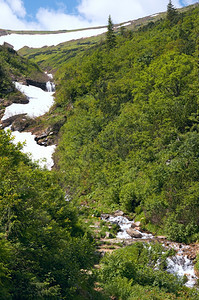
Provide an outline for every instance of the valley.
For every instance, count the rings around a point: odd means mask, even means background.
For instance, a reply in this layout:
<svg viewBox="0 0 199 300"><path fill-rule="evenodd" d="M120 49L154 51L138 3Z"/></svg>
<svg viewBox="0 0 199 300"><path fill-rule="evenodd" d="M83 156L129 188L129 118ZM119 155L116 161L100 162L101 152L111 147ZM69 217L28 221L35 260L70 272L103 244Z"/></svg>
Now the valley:
<svg viewBox="0 0 199 300"><path fill-rule="evenodd" d="M90 29L48 35L49 44L42 34L40 40L34 31L28 37L27 33L11 32L0 37L0 43L11 43L15 49L5 44L0 47L0 114L1 118L0 145L0 209L1 213L0 224L1 231L0 248L1 255L0 266L0 298L5 299L108 299L134 300L139 299L199 299L198 284L199 265L198 182L199 178L198 159L199 134L198 121L198 102L199 8L197 4L178 11L174 10L172 19L168 17L168 12L113 26L109 18L109 27ZM70 35L62 41L55 36ZM45 157L47 161L34 161ZM32 151L34 160L28 155ZM20 35L21 42L16 41ZM23 145L24 138L27 144Z"/></svg>

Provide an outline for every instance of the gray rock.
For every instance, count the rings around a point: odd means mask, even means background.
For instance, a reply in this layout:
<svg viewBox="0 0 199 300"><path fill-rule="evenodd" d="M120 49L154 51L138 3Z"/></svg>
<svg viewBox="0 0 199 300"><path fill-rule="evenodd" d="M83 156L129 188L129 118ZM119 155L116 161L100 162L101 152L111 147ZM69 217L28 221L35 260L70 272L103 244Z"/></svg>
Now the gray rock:
<svg viewBox="0 0 199 300"><path fill-rule="evenodd" d="M101 214L101 218L105 220L108 220L111 215L109 214Z"/></svg>
<svg viewBox="0 0 199 300"><path fill-rule="evenodd" d="M128 228L130 229L127 229L127 233L133 238L142 238L142 234L141 233L137 231L132 228Z"/></svg>
<svg viewBox="0 0 199 300"><path fill-rule="evenodd" d="M138 221L134 223L135 225L135 227L140 227L141 223L142 222Z"/></svg>
<svg viewBox="0 0 199 300"><path fill-rule="evenodd" d="M31 85L42 89L42 90L46 91L46 82L42 82L30 79L26 79L26 83L28 86Z"/></svg>
<svg viewBox="0 0 199 300"><path fill-rule="evenodd" d="M114 214L114 216L124 216L124 212L120 210L117 210Z"/></svg>
<svg viewBox="0 0 199 300"><path fill-rule="evenodd" d="M166 236L157 236L158 239L166 239Z"/></svg>
<svg viewBox="0 0 199 300"><path fill-rule="evenodd" d="M140 223L141 224L139 221L131 224L131 228L140 227Z"/></svg>

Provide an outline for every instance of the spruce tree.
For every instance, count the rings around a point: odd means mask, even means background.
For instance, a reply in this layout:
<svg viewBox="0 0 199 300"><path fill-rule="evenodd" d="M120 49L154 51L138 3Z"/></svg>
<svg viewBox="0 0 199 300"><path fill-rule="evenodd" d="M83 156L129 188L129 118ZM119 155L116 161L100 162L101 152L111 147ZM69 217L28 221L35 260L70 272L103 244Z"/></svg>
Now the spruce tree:
<svg viewBox="0 0 199 300"><path fill-rule="evenodd" d="M111 16L109 15L108 19L108 23L107 30L108 28L106 35L106 41L108 50L109 50L115 47L116 43L116 38L113 27L114 27L113 24L112 19L111 21Z"/></svg>
<svg viewBox="0 0 199 300"><path fill-rule="evenodd" d="M168 20L170 24L172 24L176 23L177 19L178 12L177 11L177 10L172 3L171 0L170 0L167 6L167 20Z"/></svg>

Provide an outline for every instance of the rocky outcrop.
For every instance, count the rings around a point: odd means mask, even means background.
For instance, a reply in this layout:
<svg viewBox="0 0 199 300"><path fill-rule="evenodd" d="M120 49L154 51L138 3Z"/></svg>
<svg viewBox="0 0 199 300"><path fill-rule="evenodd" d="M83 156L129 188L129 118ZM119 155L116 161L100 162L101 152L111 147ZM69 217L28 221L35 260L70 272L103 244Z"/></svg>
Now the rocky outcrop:
<svg viewBox="0 0 199 300"><path fill-rule="evenodd" d="M44 147L48 146L49 142L48 141L48 137L49 133L48 132L44 132L40 135L37 135L35 138L35 140L37 143L38 144L41 146L46 146Z"/></svg>
<svg viewBox="0 0 199 300"><path fill-rule="evenodd" d="M0 36L4 36L9 34L8 33L7 30L0 29Z"/></svg>
<svg viewBox="0 0 199 300"><path fill-rule="evenodd" d="M60 129L64 124L66 120L65 116L64 118L58 121L52 125L47 128L48 129L35 128L32 130L30 131L36 136L35 139L36 143L42 146L47 146L55 144Z"/></svg>
<svg viewBox="0 0 199 300"><path fill-rule="evenodd" d="M21 132L25 130L28 127L33 124L34 120L27 117L26 114L18 114L20 115L11 116L11 117L6 119L6 120L1 121L1 125L2 129L3 129L11 125L11 130L13 131L17 131Z"/></svg>
<svg viewBox="0 0 199 300"><path fill-rule="evenodd" d="M46 87L46 82L42 82L30 79L26 79L26 84L29 86L30 85L40 88L45 91L47 90Z"/></svg>
<svg viewBox="0 0 199 300"><path fill-rule="evenodd" d="M17 131L21 132L28 128L30 126L34 124L34 120L26 116L26 114L21 114L23 115L18 115L20 116L13 121L15 122L12 122L11 130L13 131Z"/></svg>

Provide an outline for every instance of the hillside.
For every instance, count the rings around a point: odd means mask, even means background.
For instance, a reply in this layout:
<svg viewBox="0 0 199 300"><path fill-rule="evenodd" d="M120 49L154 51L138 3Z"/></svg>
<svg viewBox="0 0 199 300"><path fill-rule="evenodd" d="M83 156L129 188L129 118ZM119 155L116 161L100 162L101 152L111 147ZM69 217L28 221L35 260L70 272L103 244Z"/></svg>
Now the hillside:
<svg viewBox="0 0 199 300"><path fill-rule="evenodd" d="M197 203L196 199L198 178L197 155L198 128L197 123L198 93L198 6L178 16L177 21L171 25L165 19L147 25L129 35L124 33L116 37L117 44L112 50L108 51L105 43L77 54L75 58L68 58L56 74L57 91L56 96L56 104L52 113L53 117L62 118L66 117L67 121L61 130L59 146L56 155L57 166L63 176L64 186L78 203L87 203L100 211L105 209L112 210L119 208L131 213L137 213L144 221L144 226L149 229L166 233L172 239L180 241L188 241L197 240L198 234Z"/></svg>
<svg viewBox="0 0 199 300"><path fill-rule="evenodd" d="M180 11L172 10L171 16L167 13L141 20L138 26L132 24L110 31L104 35L37 49L23 48L18 53L8 47L0 46L1 73L0 97L7 101L16 92L12 83L13 79L23 81L27 78L44 81L45 75L40 69L53 71L56 86L55 103L48 113L36 119L28 126L28 130L42 132L52 132L47 138L47 144L57 143L54 159L55 165L52 171L42 169L19 151L23 145L14 146L11 142L10 134L0 130L0 238L0 298L5 299L63 299L86 300L119 299L123 300L154 299L199 299L198 289L183 286L188 280L185 272L182 277L167 273L170 258L175 256L178 247L185 264L188 260L183 251L193 242L195 270L199 272L198 246L199 234L199 205L198 201L199 181L199 87L199 5L194 5ZM118 222L107 222L113 215L119 218L128 217L134 224L129 229L137 228L149 238L144 241L141 236L124 242L115 238L119 229ZM111 253L100 257L106 251Z"/></svg>
<svg viewBox="0 0 199 300"><path fill-rule="evenodd" d="M0 99L1 97L0 106L0 117L3 114L5 107L13 103L24 103L27 101L21 93L15 89L13 82L14 81L18 80L23 82L27 79L36 80L34 81L43 82L47 81L46 75L42 72L38 65L33 62L31 62L27 59L20 56L9 45L5 44L5 46L0 46Z"/></svg>

